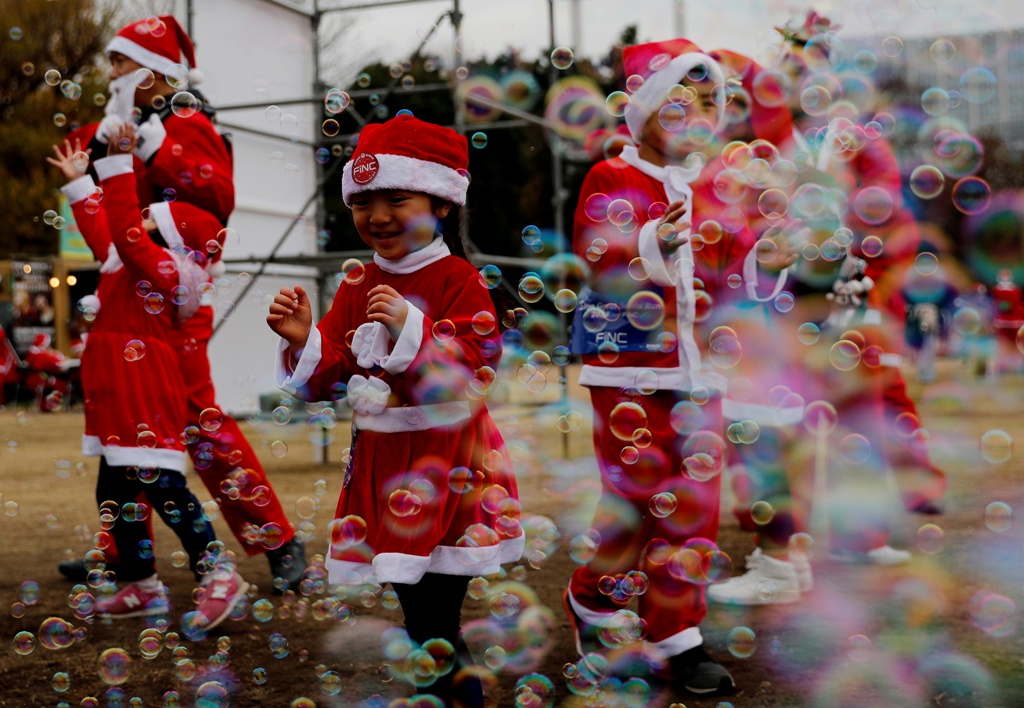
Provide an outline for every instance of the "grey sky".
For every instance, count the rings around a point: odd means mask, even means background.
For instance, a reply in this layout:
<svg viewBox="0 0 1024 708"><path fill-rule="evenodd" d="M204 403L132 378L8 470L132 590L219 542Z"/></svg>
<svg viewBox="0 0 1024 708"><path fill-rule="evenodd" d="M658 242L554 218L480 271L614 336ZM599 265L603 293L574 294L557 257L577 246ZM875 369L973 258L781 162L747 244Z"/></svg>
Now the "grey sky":
<svg viewBox="0 0 1024 708"><path fill-rule="evenodd" d="M803 16L810 7L842 24L841 34L909 37L979 32L1024 25L1024 2L1015 0L555 0L556 43L573 45L573 7L579 6L580 45L574 49L586 56L598 55L612 45L626 25L638 24L640 40L657 40L677 36L678 28L705 49L730 48L758 57L774 26ZM416 3L335 14L330 22L354 20L343 41L344 51L328 76L341 84L361 65L372 59L396 61L406 57L441 14L452 7L451 0L427 0ZM460 0L464 14L463 45L467 57L493 56L509 46L520 48L528 59L545 52L549 44L548 0ZM448 60L452 52L452 31L445 21L427 49ZM355 4L349 0L337 4Z"/></svg>

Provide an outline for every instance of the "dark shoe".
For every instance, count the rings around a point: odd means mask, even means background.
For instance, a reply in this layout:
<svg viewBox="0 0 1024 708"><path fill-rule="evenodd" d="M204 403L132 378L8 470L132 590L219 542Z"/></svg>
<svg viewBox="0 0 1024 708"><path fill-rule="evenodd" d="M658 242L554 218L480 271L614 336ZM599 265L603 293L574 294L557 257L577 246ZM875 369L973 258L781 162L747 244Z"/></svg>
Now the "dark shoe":
<svg viewBox="0 0 1024 708"><path fill-rule="evenodd" d="M71 581L77 583L82 583L86 582L89 571L84 560L80 560L66 561L59 563L58 568L59 572L66 578Z"/></svg>
<svg viewBox="0 0 1024 708"><path fill-rule="evenodd" d="M735 690L735 681L728 671L705 653L703 646L699 646L669 658L669 665L672 675L672 679L676 686L694 694L732 694Z"/></svg>
<svg viewBox="0 0 1024 708"><path fill-rule="evenodd" d="M276 549L268 550L266 554L273 580L274 594L279 595L288 589L296 591L303 578L307 565L304 543L293 538Z"/></svg>
<svg viewBox="0 0 1024 708"><path fill-rule="evenodd" d="M944 513L944 510L940 502L933 500L924 500L908 510L912 513L923 515L940 515Z"/></svg>
<svg viewBox="0 0 1024 708"><path fill-rule="evenodd" d="M598 627L586 622L576 613L571 604L569 590L567 587L563 594L563 605L570 624L576 649L581 657L587 654L602 650L603 646L599 640Z"/></svg>

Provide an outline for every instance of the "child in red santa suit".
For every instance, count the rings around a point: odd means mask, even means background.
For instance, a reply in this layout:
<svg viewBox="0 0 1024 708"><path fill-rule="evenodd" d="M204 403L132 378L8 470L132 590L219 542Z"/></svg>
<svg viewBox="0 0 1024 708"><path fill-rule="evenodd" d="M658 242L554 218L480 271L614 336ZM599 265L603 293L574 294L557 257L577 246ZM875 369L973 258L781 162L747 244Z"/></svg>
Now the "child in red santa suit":
<svg viewBox="0 0 1024 708"><path fill-rule="evenodd" d="M752 257L753 237L741 214L733 214L717 196L703 159L724 124L724 108L713 97L724 81L719 64L685 39L627 47L622 55L629 84L643 84L633 92L624 118L637 146L625 146L618 157L595 164L585 179L574 220L574 251L590 262L591 274L572 323L574 350L584 358L579 382L589 388L594 411L594 443L602 478L602 495L592 524L599 540L595 557L574 572L564 598L580 652L602 648L595 641L636 593L640 621L631 640L644 634L655 655L665 660L676 686L698 694L733 690L733 676L704 652L700 624L706 612L705 585L714 578L721 470L726 447L721 436L721 393L725 379L708 349L727 354L734 340L708 327L717 306L731 296L728 277L740 278L745 260Z"/></svg>
<svg viewBox="0 0 1024 708"><path fill-rule="evenodd" d="M33 371L26 376L26 387L37 391L39 409L43 412L50 412L59 409L68 390L67 376L69 361L63 353L52 347L52 338L47 334L37 334L25 357L25 362Z"/></svg>
<svg viewBox="0 0 1024 708"><path fill-rule="evenodd" d="M172 345L172 332L178 319L187 319L199 307L198 291L208 276L195 257L221 228L218 220L197 207L182 203L153 203L144 222L139 208L131 153L136 141L131 124L119 127L111 136L109 156L94 163L103 192L102 205L91 177L83 175L85 153L68 143L49 160L72 181L63 189L94 255L104 261L94 303L97 313L82 360L86 423L83 451L101 456L96 495L119 560L116 570L121 589L97 604L98 615L117 618L164 614L170 609L155 570L151 542L142 521L153 508L178 536L189 556L190 565L201 585L196 615L191 618L196 627L210 629L226 619L249 587L227 560L207 551L216 534L186 482L186 455L182 438L185 427L184 385ZM136 503L143 493L149 505Z"/></svg>
<svg viewBox="0 0 1024 708"><path fill-rule="evenodd" d="M373 262L341 284L330 310L314 328L309 297L301 287L283 288L271 304L268 325L281 336L277 372L282 388L307 400L330 400L346 395L354 410L352 451L332 528L328 569L331 583L360 584L371 574L393 585L402 605L409 637L420 644L434 638L455 644L459 630L461 608L470 577L495 572L501 564L518 560L524 546L515 479L504 443L483 400L500 355L497 320L487 287L466 258L457 233L439 233L439 220L466 203L468 146L464 135L405 115L365 128L343 174L343 194L361 239L375 251ZM449 699L453 673L447 673L419 690Z"/></svg>
<svg viewBox="0 0 1024 708"><path fill-rule="evenodd" d="M225 225L235 205L231 149L214 125L215 111L194 85L200 82L192 42L172 15L138 20L123 27L105 49L111 62L111 96L103 122L82 128L69 139L80 139L96 153L105 152L109 131L127 122L139 122L140 141L135 150L135 174L141 203L170 201L187 202L203 208ZM174 346L186 386L188 426L192 433L188 449L198 476L218 503L229 527L248 556L266 552L276 593L298 586L306 566L305 552L258 457L235 420L218 407L207 349L213 333L213 288L206 287L198 310L176 327ZM211 272L224 271L219 261L224 238L221 232L211 248L201 249ZM61 572L75 579L85 571L82 562L61 563ZM181 63L183 56L191 71Z"/></svg>

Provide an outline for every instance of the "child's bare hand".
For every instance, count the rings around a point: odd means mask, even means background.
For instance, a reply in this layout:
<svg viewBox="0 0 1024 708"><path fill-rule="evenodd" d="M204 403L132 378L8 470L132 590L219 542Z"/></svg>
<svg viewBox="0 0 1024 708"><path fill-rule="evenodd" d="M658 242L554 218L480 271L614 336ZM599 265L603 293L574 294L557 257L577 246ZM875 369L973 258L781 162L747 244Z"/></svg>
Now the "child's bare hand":
<svg viewBox="0 0 1024 708"><path fill-rule="evenodd" d="M368 292L369 297L367 311L368 319L373 322L379 322L385 325L392 339L397 341L407 318L409 307L404 297L393 288L386 285L378 285Z"/></svg>
<svg viewBox="0 0 1024 708"><path fill-rule="evenodd" d="M666 211L657 222L657 234L660 247L664 256L669 257L680 247L689 241L688 237L683 236L679 233L688 230L692 227L692 221L690 215L690 210L686 200L678 200L669 204Z"/></svg>
<svg viewBox="0 0 1024 708"><path fill-rule="evenodd" d="M296 285L294 289L285 287L276 295L270 306L266 320L270 328L288 342L293 355L299 356L308 338L312 325L312 310L308 295L301 286Z"/></svg>
<svg viewBox="0 0 1024 708"><path fill-rule="evenodd" d="M793 242L807 238L802 229L795 237L791 237L785 230L779 229L766 232L765 236L755 244L756 256L758 262L762 268L772 271L779 271L793 264L799 256L799 252Z"/></svg>
<svg viewBox="0 0 1024 708"><path fill-rule="evenodd" d="M132 154L134 150L137 140L136 129L133 123L127 122L111 132L108 150L108 156L123 154Z"/></svg>
<svg viewBox="0 0 1024 708"><path fill-rule="evenodd" d="M61 170L66 179L70 182L84 175L89 167L91 150L82 151L81 147L81 140L77 138L73 146L66 138L63 144L63 149L54 144L53 149L56 158L46 157L47 162Z"/></svg>

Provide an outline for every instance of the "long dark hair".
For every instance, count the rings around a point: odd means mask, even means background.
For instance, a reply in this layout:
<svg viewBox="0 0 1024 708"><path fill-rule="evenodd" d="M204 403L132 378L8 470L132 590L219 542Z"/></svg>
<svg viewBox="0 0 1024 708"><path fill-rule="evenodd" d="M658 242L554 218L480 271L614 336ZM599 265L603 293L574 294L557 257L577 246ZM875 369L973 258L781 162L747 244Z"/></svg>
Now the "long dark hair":
<svg viewBox="0 0 1024 708"><path fill-rule="evenodd" d="M457 205L437 197L431 196L432 206L436 214L445 204L450 207L447 216L438 219L437 229L452 254L465 260L476 267L480 267L468 254L465 242L461 234L461 228L463 217L468 227L469 217L468 207ZM489 290L492 302L502 331L509 328L506 323L516 321L515 316L509 314L518 307L517 302L502 285Z"/></svg>

